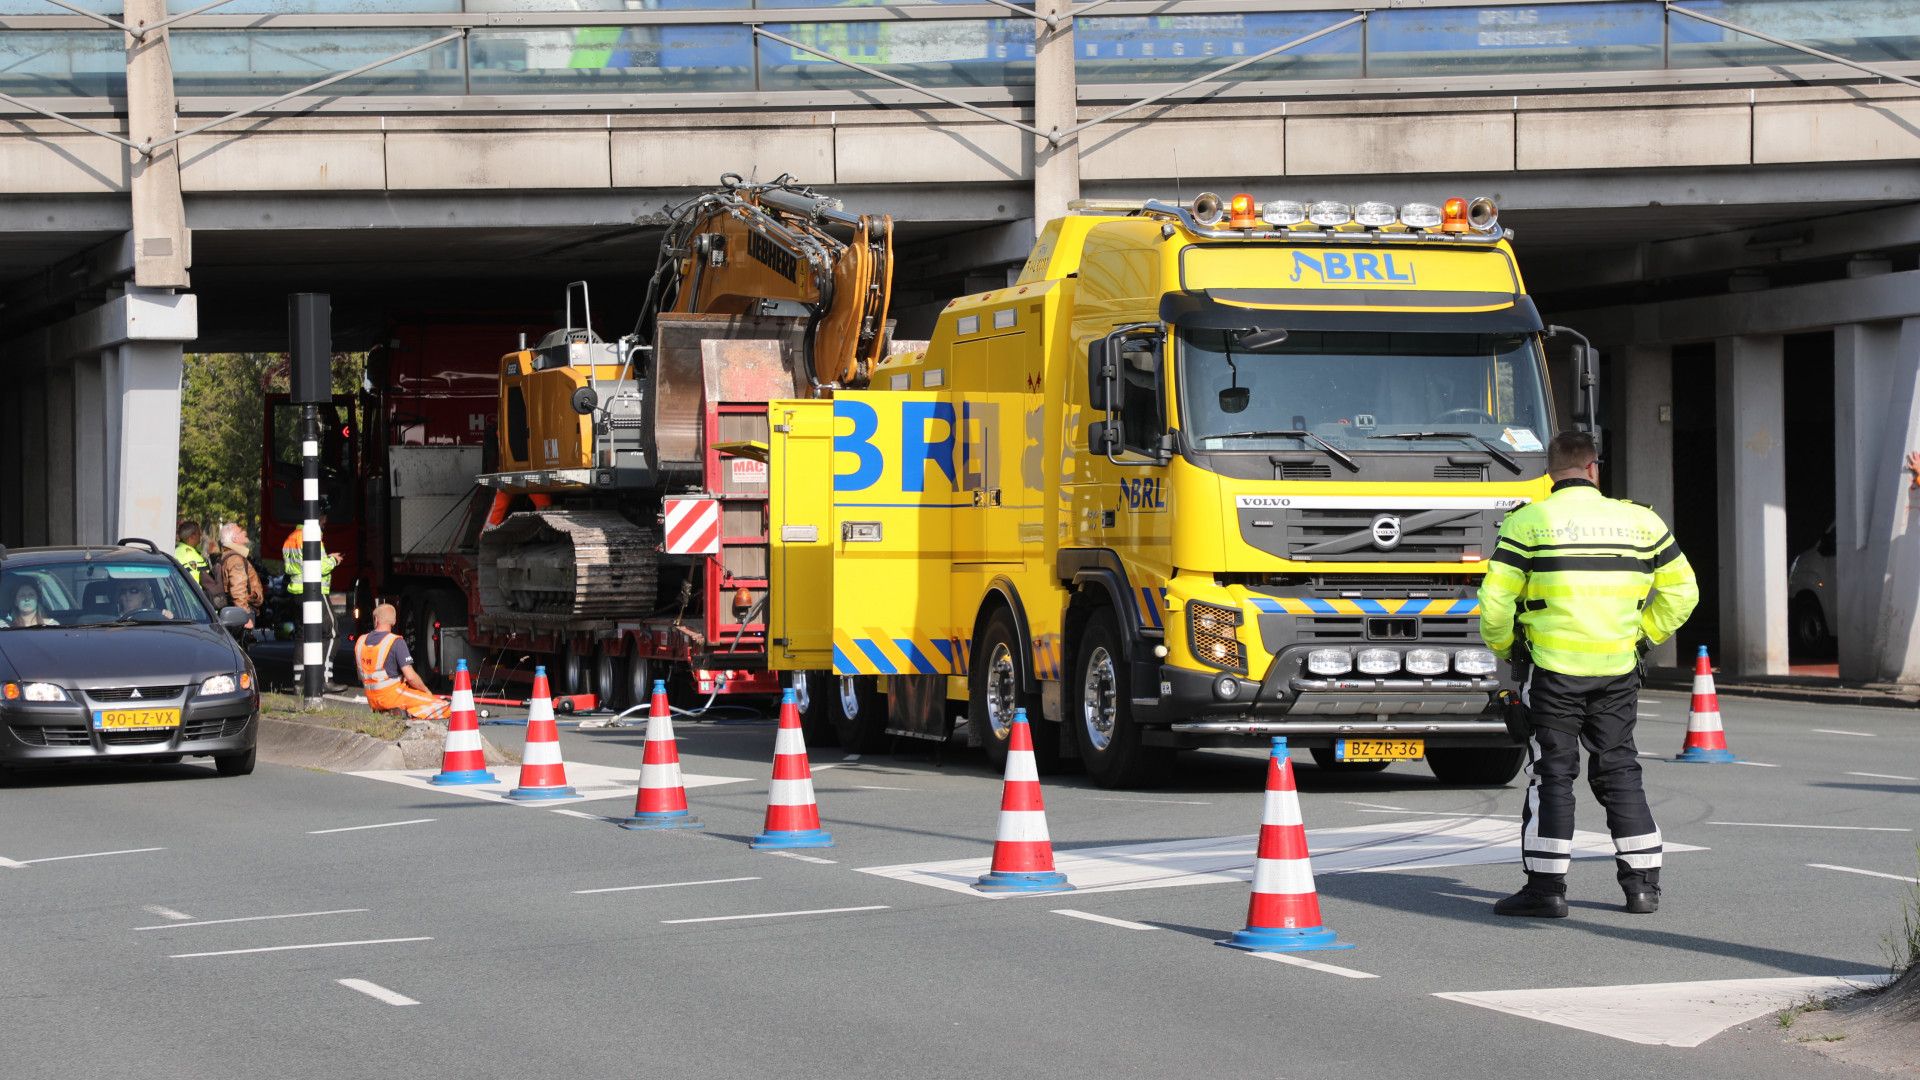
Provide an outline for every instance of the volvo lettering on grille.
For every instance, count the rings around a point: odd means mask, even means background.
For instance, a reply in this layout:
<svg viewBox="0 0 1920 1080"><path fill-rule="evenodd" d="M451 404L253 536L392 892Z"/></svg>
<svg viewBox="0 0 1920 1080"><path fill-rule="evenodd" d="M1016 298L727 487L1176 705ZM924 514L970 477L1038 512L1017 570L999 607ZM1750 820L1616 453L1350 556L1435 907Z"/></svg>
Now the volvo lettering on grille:
<svg viewBox="0 0 1920 1080"><path fill-rule="evenodd" d="M1373 544L1382 551L1390 551L1398 545L1402 537L1402 527L1400 518L1390 514L1379 514L1373 518L1370 527Z"/></svg>

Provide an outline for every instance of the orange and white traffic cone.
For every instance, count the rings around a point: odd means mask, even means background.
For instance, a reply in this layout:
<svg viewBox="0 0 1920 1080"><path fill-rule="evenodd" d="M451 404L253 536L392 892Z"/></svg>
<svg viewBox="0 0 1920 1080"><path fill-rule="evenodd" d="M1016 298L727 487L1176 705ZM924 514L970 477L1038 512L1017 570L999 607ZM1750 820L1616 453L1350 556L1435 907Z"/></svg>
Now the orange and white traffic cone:
<svg viewBox="0 0 1920 1080"><path fill-rule="evenodd" d="M653 687L635 812L620 825L631 830L688 828L702 828L702 823L690 815L664 680L656 680Z"/></svg>
<svg viewBox="0 0 1920 1080"><path fill-rule="evenodd" d="M1335 931L1322 925L1300 806L1285 738L1274 737L1272 748L1246 928L1216 944L1258 952L1352 949L1354 945L1337 941Z"/></svg>
<svg viewBox="0 0 1920 1080"><path fill-rule="evenodd" d="M487 769L467 664L464 658L458 661L454 674L449 725L444 745L442 770L431 778L431 783L444 786L497 783L497 778Z"/></svg>
<svg viewBox="0 0 1920 1080"><path fill-rule="evenodd" d="M575 797L579 793L567 783L547 677L543 666L536 666L529 708L526 737L518 786L506 795L510 799L528 801Z"/></svg>
<svg viewBox="0 0 1920 1080"><path fill-rule="evenodd" d="M833 838L821 826L795 692L790 688L783 691L780 709L772 775L763 833L750 841L750 847L757 849L823 848L833 846Z"/></svg>
<svg viewBox="0 0 1920 1080"><path fill-rule="evenodd" d="M1737 759L1727 748L1707 646L1701 645L1698 651L1686 732L1682 752L1673 760L1684 763L1731 763Z"/></svg>
<svg viewBox="0 0 1920 1080"><path fill-rule="evenodd" d="M1075 887L1055 868L1029 722L1024 710L1017 707L1011 727L996 841L990 870L972 886L985 893L1035 893L1069 891Z"/></svg>

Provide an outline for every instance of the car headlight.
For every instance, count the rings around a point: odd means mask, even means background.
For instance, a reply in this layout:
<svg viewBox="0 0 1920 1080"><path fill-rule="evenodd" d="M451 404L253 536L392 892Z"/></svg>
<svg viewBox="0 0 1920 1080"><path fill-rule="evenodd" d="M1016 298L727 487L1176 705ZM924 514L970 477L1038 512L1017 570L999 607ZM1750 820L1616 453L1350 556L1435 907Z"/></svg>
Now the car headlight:
<svg viewBox="0 0 1920 1080"><path fill-rule="evenodd" d="M32 702L65 702L71 700L65 690L55 684L43 682L31 682L27 683L7 683L5 696L10 699L22 699Z"/></svg>
<svg viewBox="0 0 1920 1080"><path fill-rule="evenodd" d="M1408 651L1405 660L1406 671L1421 675L1438 675L1446 673L1449 667L1449 655L1444 651L1439 649L1419 648Z"/></svg>
<svg viewBox="0 0 1920 1080"><path fill-rule="evenodd" d="M1352 670L1353 662L1352 657L1348 650L1335 648L1323 648L1309 651L1306 662L1308 671L1314 674L1327 676L1346 674Z"/></svg>
<svg viewBox="0 0 1920 1080"><path fill-rule="evenodd" d="M1360 650L1357 656L1357 667L1362 673L1377 675L1394 673L1401 669L1400 655L1393 650L1382 648L1368 648Z"/></svg>
<svg viewBox="0 0 1920 1080"><path fill-rule="evenodd" d="M222 674L209 677L202 682L199 692L203 695L221 695L235 693L237 685L235 677L229 674Z"/></svg>
<svg viewBox="0 0 1920 1080"><path fill-rule="evenodd" d="M1463 649L1454 653L1454 668L1461 674L1478 676L1493 674L1496 670L1497 659L1489 649Z"/></svg>
<svg viewBox="0 0 1920 1080"><path fill-rule="evenodd" d="M1239 640L1238 631L1243 619L1242 613L1236 608L1200 602L1188 602L1187 607L1187 625L1189 646L1195 658L1213 667L1239 672L1246 671L1247 659L1245 648Z"/></svg>

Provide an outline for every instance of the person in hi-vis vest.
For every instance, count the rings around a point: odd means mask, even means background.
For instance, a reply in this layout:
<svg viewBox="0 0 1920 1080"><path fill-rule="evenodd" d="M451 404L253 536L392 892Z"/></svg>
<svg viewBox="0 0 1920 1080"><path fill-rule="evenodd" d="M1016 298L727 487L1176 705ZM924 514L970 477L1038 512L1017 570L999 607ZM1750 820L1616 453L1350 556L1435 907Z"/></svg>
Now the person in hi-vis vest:
<svg viewBox="0 0 1920 1080"><path fill-rule="evenodd" d="M374 629L360 639L355 650L356 665L371 709L377 712L404 709L412 719L445 719L449 714L449 702L432 694L413 666L410 651L404 641L393 630L398 615L392 604L381 603L372 612Z"/></svg>
<svg viewBox="0 0 1920 1080"><path fill-rule="evenodd" d="M321 536L320 587L317 595L310 597L322 603L321 622L323 633L323 666L325 683L333 684L333 654L336 642L335 620L330 602L332 573L340 563L339 556L325 551L323 536ZM283 570L288 594L297 600L307 600L304 587L304 527L296 524L282 544ZM322 510L318 519L324 530L327 514Z"/></svg>

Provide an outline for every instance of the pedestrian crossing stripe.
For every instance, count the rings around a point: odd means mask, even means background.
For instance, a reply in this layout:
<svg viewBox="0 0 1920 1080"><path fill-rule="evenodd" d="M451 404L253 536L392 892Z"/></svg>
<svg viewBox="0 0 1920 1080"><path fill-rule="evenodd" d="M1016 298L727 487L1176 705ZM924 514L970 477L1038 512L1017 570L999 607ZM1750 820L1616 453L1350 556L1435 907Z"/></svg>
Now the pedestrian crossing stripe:
<svg viewBox="0 0 1920 1080"><path fill-rule="evenodd" d="M875 628L864 628L858 635L837 629L834 635L835 675L950 675L959 673L959 652L952 638L924 636L895 636Z"/></svg>
<svg viewBox="0 0 1920 1080"><path fill-rule="evenodd" d="M1321 615L1475 615L1480 612L1477 598L1446 599L1436 598L1375 599L1371 598L1342 599L1326 599L1311 597L1252 597L1251 602L1257 611L1264 614Z"/></svg>

